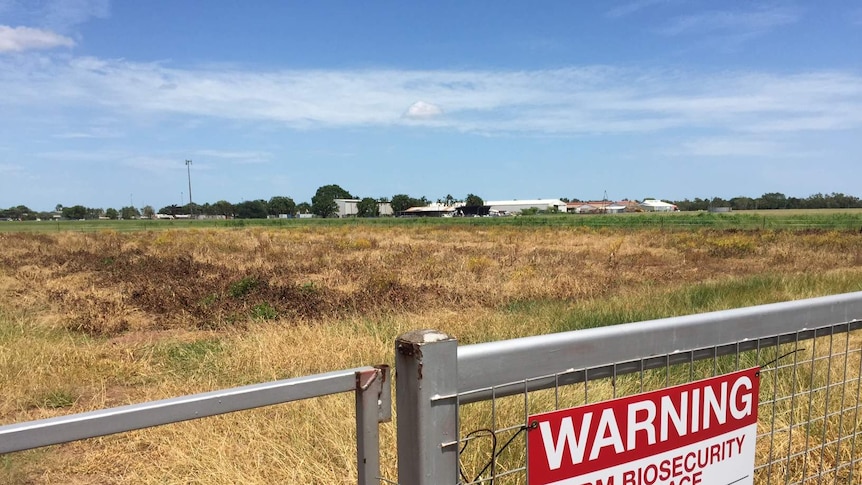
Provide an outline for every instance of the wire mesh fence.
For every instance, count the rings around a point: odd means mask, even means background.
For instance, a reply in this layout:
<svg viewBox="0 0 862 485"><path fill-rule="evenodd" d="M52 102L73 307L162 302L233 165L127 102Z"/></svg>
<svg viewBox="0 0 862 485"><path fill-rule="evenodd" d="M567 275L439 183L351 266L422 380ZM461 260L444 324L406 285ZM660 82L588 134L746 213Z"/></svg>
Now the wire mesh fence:
<svg viewBox="0 0 862 485"><path fill-rule="evenodd" d="M527 449L528 417L534 414L584 405L688 383L752 367L760 367L758 422L754 483L788 485L822 483L849 484L862 483L862 425L860 421L860 376L862 372L862 322L854 320L842 323L697 349L534 377L458 394L458 428L459 476L462 484L527 484ZM521 386L522 392L513 395L512 386Z"/></svg>

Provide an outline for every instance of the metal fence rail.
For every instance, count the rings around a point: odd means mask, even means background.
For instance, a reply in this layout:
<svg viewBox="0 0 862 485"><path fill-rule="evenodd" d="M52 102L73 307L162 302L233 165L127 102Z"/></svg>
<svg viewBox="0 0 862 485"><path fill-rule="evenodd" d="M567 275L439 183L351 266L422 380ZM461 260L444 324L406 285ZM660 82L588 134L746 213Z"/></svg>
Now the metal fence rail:
<svg viewBox="0 0 862 485"><path fill-rule="evenodd" d="M862 366L862 292L550 335L458 347L456 339L433 331L412 332L398 338L396 345L399 463L399 484L485 483L526 483L526 427L528 415L654 390L757 365L762 366L755 479L762 484L862 483L862 428L860 412L860 378Z"/></svg>
<svg viewBox="0 0 862 485"><path fill-rule="evenodd" d="M358 481L360 485L380 482L379 438L378 423L391 420L391 385L388 366L367 366L331 372L149 402L9 425L0 427L0 453L7 453L178 422L340 393L355 392Z"/></svg>

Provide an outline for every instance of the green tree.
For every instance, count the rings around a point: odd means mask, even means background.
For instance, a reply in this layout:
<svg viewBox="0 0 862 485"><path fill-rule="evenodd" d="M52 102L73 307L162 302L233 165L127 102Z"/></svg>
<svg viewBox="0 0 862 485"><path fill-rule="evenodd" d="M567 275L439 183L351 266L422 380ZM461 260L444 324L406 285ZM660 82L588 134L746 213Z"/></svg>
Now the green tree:
<svg viewBox="0 0 862 485"><path fill-rule="evenodd" d="M234 205L229 202L225 200L220 200L211 205L210 209L212 213L211 215L222 215L226 217L231 217L235 214L235 209Z"/></svg>
<svg viewBox="0 0 862 485"><path fill-rule="evenodd" d="M412 199L406 194L395 194L392 198L390 203L393 211L396 214L410 208Z"/></svg>
<svg viewBox="0 0 862 485"><path fill-rule="evenodd" d="M154 209L153 207L149 205L145 205L142 209L142 214L144 218L150 219L154 217L155 213Z"/></svg>
<svg viewBox="0 0 862 485"><path fill-rule="evenodd" d="M302 202L297 205L296 210L298 214L307 214L311 212L311 206L312 205L307 202Z"/></svg>
<svg viewBox="0 0 862 485"><path fill-rule="evenodd" d="M764 193L757 201L757 208L762 209L783 209L787 207L787 197L782 193L774 192L776 193Z"/></svg>
<svg viewBox="0 0 862 485"><path fill-rule="evenodd" d="M472 194L468 194L465 200L465 207L480 207L484 205L484 202L482 198L476 195Z"/></svg>
<svg viewBox="0 0 862 485"><path fill-rule="evenodd" d="M36 214L30 209L26 206L22 205L18 205L20 206L10 207L8 210L4 211L4 217L19 220L32 220L36 218Z"/></svg>
<svg viewBox="0 0 862 485"><path fill-rule="evenodd" d="M255 200L253 201L245 201L237 205L236 206L236 217L246 219L246 218L250 219L254 218L259 219L265 219L267 216L267 208L266 201L262 200Z"/></svg>
<svg viewBox="0 0 862 485"><path fill-rule="evenodd" d="M80 205L76 205L71 207L64 207L61 212L63 218L68 219L77 220L86 218L87 212L87 208Z"/></svg>
<svg viewBox="0 0 862 485"><path fill-rule="evenodd" d="M283 196L274 196L268 201L267 206L268 214L275 216L282 214L287 214L291 216L296 213L296 205L292 198Z"/></svg>
<svg viewBox="0 0 862 485"><path fill-rule="evenodd" d="M92 220L96 220L103 216L105 211L101 208L87 208L87 214L86 218Z"/></svg>
<svg viewBox="0 0 862 485"><path fill-rule="evenodd" d="M125 220L129 220L134 219L140 216L138 209L130 206L127 206L120 209L120 216Z"/></svg>
<svg viewBox="0 0 862 485"><path fill-rule="evenodd" d="M730 205L733 210L747 210L755 208L755 203L753 199L749 197L743 196L738 196L730 199Z"/></svg>
<svg viewBox="0 0 862 485"><path fill-rule="evenodd" d="M357 212L359 217L375 217L379 216L379 207L378 202L374 199L370 197L364 197L357 205Z"/></svg>
<svg viewBox="0 0 862 485"><path fill-rule="evenodd" d="M394 214L396 214L412 207L419 207L428 205L428 199L424 196L420 198L413 198L406 194L395 194L392 198L390 203Z"/></svg>
<svg viewBox="0 0 862 485"><path fill-rule="evenodd" d="M311 209L314 214L320 217L331 217L337 213L337 205L334 199L352 199L351 194L336 184L330 184L318 188L311 201Z"/></svg>
<svg viewBox="0 0 862 485"><path fill-rule="evenodd" d="M116 209L112 208L108 208L105 212L105 216L112 220L114 220L118 219L119 215L119 213Z"/></svg>
<svg viewBox="0 0 862 485"><path fill-rule="evenodd" d="M163 207L159 209L158 213L168 215L175 216L178 214L182 213L181 207L175 204L171 204L173 205Z"/></svg>

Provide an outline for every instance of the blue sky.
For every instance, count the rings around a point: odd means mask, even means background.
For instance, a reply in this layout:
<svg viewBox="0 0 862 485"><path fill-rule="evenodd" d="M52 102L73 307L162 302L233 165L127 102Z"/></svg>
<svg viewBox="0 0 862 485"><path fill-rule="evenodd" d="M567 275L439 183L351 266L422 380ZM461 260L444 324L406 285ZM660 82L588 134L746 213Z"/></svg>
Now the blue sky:
<svg viewBox="0 0 862 485"><path fill-rule="evenodd" d="M336 183L358 196L382 197L402 193L434 199L475 193L486 199L565 197L622 199L756 196L773 190L801 198L817 192L841 192L862 196L862 3L858 1L791 2L650 0L530 2L487 1L389 2L210 1L0 0L0 207L24 204L36 210L49 210L58 204L108 208L127 205L159 207L189 201L185 160L190 158L194 202L238 201L284 195L307 202L319 186Z"/></svg>

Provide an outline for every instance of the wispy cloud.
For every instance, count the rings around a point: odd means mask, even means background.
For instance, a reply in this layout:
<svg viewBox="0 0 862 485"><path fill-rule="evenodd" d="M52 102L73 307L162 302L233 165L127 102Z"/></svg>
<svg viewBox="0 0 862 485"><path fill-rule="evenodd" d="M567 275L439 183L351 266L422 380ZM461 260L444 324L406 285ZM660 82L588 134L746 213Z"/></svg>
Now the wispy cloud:
<svg viewBox="0 0 862 485"><path fill-rule="evenodd" d="M0 0L0 11L5 19L14 19L16 24L34 26L64 34L74 33L75 27L93 18L107 18L110 13L110 0Z"/></svg>
<svg viewBox="0 0 862 485"><path fill-rule="evenodd" d="M99 139L118 138L124 136L123 133L117 130L108 128L93 128L83 131L74 131L59 133L52 135L56 138L65 139Z"/></svg>
<svg viewBox="0 0 862 485"><path fill-rule="evenodd" d="M37 50L50 49L58 47L72 47L76 44L71 38L63 36L47 30L27 27L13 27L0 25L0 53L7 52L21 52L31 50Z"/></svg>
<svg viewBox="0 0 862 485"><path fill-rule="evenodd" d="M0 163L0 173L4 173L8 174L18 172L23 172L24 168L21 166L12 164L8 164Z"/></svg>
<svg viewBox="0 0 862 485"><path fill-rule="evenodd" d="M488 134L578 135L604 133L646 133L681 128L704 128L734 132L794 132L862 128L862 75L854 72L830 71L783 74L760 72L692 72L618 68L598 66L533 71L301 70L178 69L159 64L88 58L33 57L0 59L0 109L24 113L35 109L61 117L80 109L94 115L117 119L172 119L176 124L203 118L260 123L273 128L313 129L337 127L381 127L402 125ZM246 160L263 159L266 153L232 153ZM446 106L446 116L435 116L439 106ZM404 116L412 105L415 116ZM69 128L68 133L86 133Z"/></svg>
<svg viewBox="0 0 862 485"><path fill-rule="evenodd" d="M636 0L618 5L612 8L605 13L606 16L612 18L617 18L630 15L647 8L660 4L669 2L671 0Z"/></svg>
<svg viewBox="0 0 862 485"><path fill-rule="evenodd" d="M126 155L118 160L118 163L126 167L142 170L163 176L181 171L185 172L186 168L180 157L162 156L138 155ZM207 168L199 165L194 170L201 170Z"/></svg>
<svg viewBox="0 0 862 485"><path fill-rule="evenodd" d="M684 35L722 33L741 34L739 33L754 34L763 33L778 27L795 23L801 19L802 10L794 7L781 7L775 6L752 10L740 11L713 11L690 15L676 17L664 26L658 29L659 33L670 36Z"/></svg>
<svg viewBox="0 0 862 485"><path fill-rule="evenodd" d="M811 151L800 150L798 146L785 140L736 135L728 136L700 137L682 142L678 147L668 150L667 154L672 156L725 158L732 157L756 157L785 159L790 158L805 158L822 155Z"/></svg>
<svg viewBox="0 0 862 485"><path fill-rule="evenodd" d="M109 16L110 10L110 0L49 0L44 3L44 7L37 11L37 15L43 16L43 24L60 31L65 31L73 27L83 23L93 18L105 18Z"/></svg>
<svg viewBox="0 0 862 485"><path fill-rule="evenodd" d="M260 151L228 151L205 149L192 152L195 157L223 159L228 160L234 163L243 164L258 164L271 162L272 154L268 152Z"/></svg>

